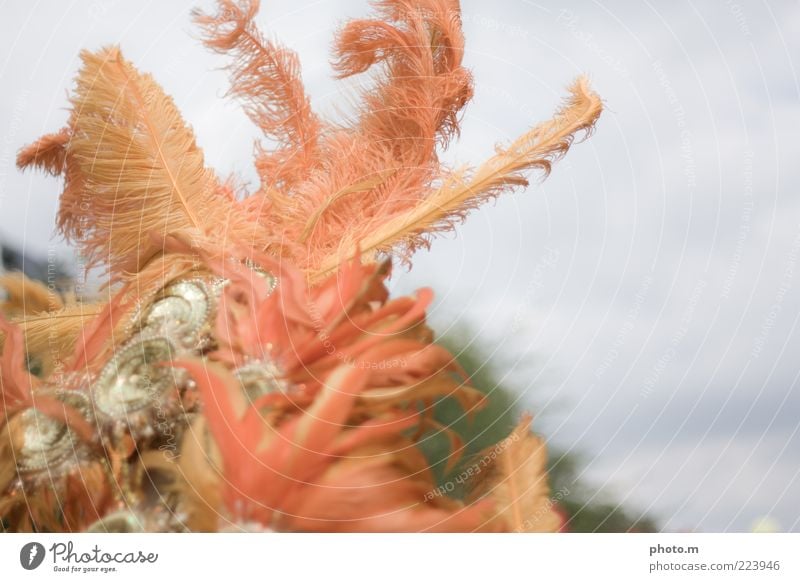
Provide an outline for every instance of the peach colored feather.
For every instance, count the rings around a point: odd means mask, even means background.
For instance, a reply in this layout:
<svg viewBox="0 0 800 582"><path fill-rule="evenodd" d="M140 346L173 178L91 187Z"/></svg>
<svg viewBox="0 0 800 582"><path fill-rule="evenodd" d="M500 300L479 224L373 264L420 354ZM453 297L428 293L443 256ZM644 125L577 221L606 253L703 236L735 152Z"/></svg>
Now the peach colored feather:
<svg viewBox="0 0 800 582"><path fill-rule="evenodd" d="M0 312L8 316L16 316L56 310L64 307L63 301L59 294L49 288L43 283L29 278L22 273L10 273L0 277L0 287L6 294L6 299L0 303Z"/></svg>
<svg viewBox="0 0 800 582"><path fill-rule="evenodd" d="M492 519L504 523L514 532L557 532L561 522L549 497L546 466L547 458L544 441L530 433L531 417L527 414L506 439L476 455L476 474L470 485L471 491L467 498L470 502L485 498L494 500L496 510Z"/></svg>
<svg viewBox="0 0 800 582"><path fill-rule="evenodd" d="M322 123L313 111L301 79L299 59L296 54L272 41L265 40L253 21L259 7L258 0L220 0L217 14L211 16L196 9L193 13L195 21L201 28L206 46L217 52L231 54L232 62L229 66L232 86L230 93L241 101L249 117L277 147L272 151L257 147L256 165L264 187L291 188L299 181L305 178L318 161L318 141Z"/></svg>
<svg viewBox="0 0 800 582"><path fill-rule="evenodd" d="M40 483L25 484L13 494L0 497L0 514L9 520L12 525L12 531L21 532L81 532L114 508L114 501L102 463L94 462L81 465L79 470L66 474L58 487L54 486L55 479L44 480Z"/></svg>
<svg viewBox="0 0 800 582"><path fill-rule="evenodd" d="M66 159L66 148L70 138L70 132L68 128L64 128L58 132L46 135L19 151L16 162L19 168L26 168L30 166L36 166L54 175L59 175L63 172Z"/></svg>
<svg viewBox="0 0 800 582"><path fill-rule="evenodd" d="M376 437L374 425L350 427L345 423L358 393L364 388L365 370L343 364L326 377L323 387L307 410L293 415L277 426L270 425L258 412L258 403L249 408L235 380L224 368L187 360L179 364L190 371L200 387L206 406L206 417L222 458L224 499L228 513L237 523L258 522L264 527L284 531L424 531L428 530L469 531L486 528L497 529L499 524L491 524L491 501L481 501L469 507L425 503L424 495L434 487L432 480L423 472L403 470L407 455L415 455L412 443L380 442L400 433L415 418L407 414L398 417ZM379 448L364 449L364 440ZM425 463L418 460L416 466L425 468ZM369 433L361 439L360 431Z"/></svg>
<svg viewBox="0 0 800 582"><path fill-rule="evenodd" d="M379 408L431 398L453 396L470 412L480 406L483 397L457 378L464 374L446 350L418 338L416 328L423 323L426 308L433 298L429 289L421 289L415 297L404 297L389 301L383 282L390 272L386 266L375 264L364 265L355 260L343 264L340 272L314 287L308 288L300 271L285 263L279 263L263 255L260 265L278 277L275 293L267 294L265 281L248 270L232 270L230 261L218 262L215 270L220 275L224 267L230 280L220 300L216 326L220 349L210 357L236 365L265 358L275 363L284 379L314 395L320 387L321 379L340 365L361 362L368 372L361 405Z"/></svg>
<svg viewBox="0 0 800 582"><path fill-rule="evenodd" d="M235 178L221 182L206 165L189 126L154 80L123 59L117 47L83 53L67 127L20 150L16 163L22 168L34 166L65 178L58 218L61 233L77 244L91 266L104 264L110 275L106 304L89 320L80 305L54 312L50 296L33 287L23 302L13 297L6 307L27 313L20 328L0 317L0 430L0 456L12 447L17 413L31 406L67 424L81 439L105 447L94 426L73 409L39 389L41 382L27 372L25 358L36 354L49 321L30 314L40 309L74 351L68 371L85 371L90 378L126 338L118 335L136 303L146 305L168 281L194 276L226 279L214 308L213 347L171 364L188 370L199 388L186 394L202 402L196 422L183 425L182 457L175 462L150 454L129 434L123 440L126 452L109 451L109 474L98 464L90 465L84 485L69 473L58 488L32 488L27 508L13 495L0 496L0 515L11 515L17 529L81 529L113 508L109 482L130 487L130 465L141 459L140 471L162 471L173 478L165 493L191 529L215 530L229 522L287 531L550 531L555 518L548 504L544 445L530 433L528 417L499 445L466 502L429 494L436 486L416 439L429 430L449 436L454 464L465 446L453 431L432 419L432 404L442 398L455 398L469 415L484 403L446 349L434 345L424 317L434 295L424 288L414 296L391 299L384 283L390 272L389 254L404 260L485 201L527 183L526 173L539 170L545 177L579 134L590 134L603 106L584 78L572 85L570 99L551 121L539 125L475 168L454 171L441 165L439 155L458 134L460 113L472 95L472 75L462 66L464 44L458 0L374 0L375 17L344 23L334 41L334 68L339 78L369 73L355 117L332 123L316 115L301 81L298 55L263 36L255 24L258 0L220 0L215 14L193 13L208 48L230 56L231 91L269 142L255 147L260 188L242 201ZM247 364L268 366L281 385L251 402L234 371ZM9 464L0 462L0 490L13 478ZM274 292L262 275L265 270L279 281Z"/></svg>
<svg viewBox="0 0 800 582"><path fill-rule="evenodd" d="M223 245L230 239L258 240L259 233L230 200L218 193L219 185L213 173L204 166L203 156L190 129L183 121L173 102L148 75L139 73L113 46L94 53L82 52L83 67L77 78L69 124L70 138L64 147L66 183L59 212L59 227L68 238L78 243L87 257L89 265L105 264L114 277L124 279L135 275L160 249L152 245L150 235L153 231L162 235L178 229L190 229ZM21 156L21 165L25 165L31 156Z"/></svg>
<svg viewBox="0 0 800 582"><path fill-rule="evenodd" d="M0 410L0 425L9 416L21 409L32 404L32 390L40 384L39 380L29 374L26 368L23 333L21 328L8 322L4 317L0 314L0 330L5 338L0 359L0 395L2 400Z"/></svg>
<svg viewBox="0 0 800 582"><path fill-rule="evenodd" d="M40 282L30 279L19 273L13 273L0 277L0 288L4 289L8 295L6 300L0 304L0 313L13 317L12 322L22 328L24 339L24 349L28 360L37 364L41 369L41 376L46 377L59 365L67 359L81 330L86 322L100 311L97 305L75 304L65 306L61 296ZM5 333L0 338L0 349L5 343Z"/></svg>
<svg viewBox="0 0 800 582"><path fill-rule="evenodd" d="M269 252L294 260L313 282L333 270L359 246L363 256L373 260L378 254L396 253L407 262L417 248L427 246L433 233L450 229L472 209L507 190L526 185L525 172L538 169L547 174L552 164L567 151L576 133L590 131L601 110L601 103L583 78L574 83L571 99L552 121L539 125L473 171L451 171L439 165L438 154L458 132L459 113L472 96L472 78L462 64L464 49L459 3L452 0L383 0L375 2L376 18L345 23L334 42L334 68L340 78L372 72L372 85L361 92L361 105L355 118L338 124L324 122L312 113L300 81L296 56L272 43L264 42L254 23L258 2L222 0L217 16L197 15L208 47L233 54L231 92L243 99L252 118L269 132L278 132L278 146L267 165L263 149L258 155L262 181L262 189L241 203L243 208L274 235L275 241L267 245Z"/></svg>
<svg viewBox="0 0 800 582"><path fill-rule="evenodd" d="M320 274L328 272L341 262L340 254L356 247L369 251L402 251L403 256L408 257L418 246L427 246L430 238L436 232L449 230L471 210L506 191L528 185L525 172L539 169L546 175L551 171L552 164L566 154L576 135L581 132L590 133L602 110L602 103L597 95L591 91L585 78L579 78L571 88L571 97L553 119L536 127L504 148L498 148L497 154L472 171L463 170L446 175L438 187L430 189L425 199L415 206L366 224L359 228L348 230L334 252L321 259L318 266Z"/></svg>
<svg viewBox="0 0 800 582"><path fill-rule="evenodd" d="M93 431L89 424L75 409L48 395L37 395L36 390L42 382L27 371L23 332L19 326L10 323L0 314L0 331L5 337L0 355L0 428L14 415L25 408L34 407L45 414L68 425L84 440L91 440Z"/></svg>
<svg viewBox="0 0 800 582"><path fill-rule="evenodd" d="M552 121L539 125L473 171L451 171L439 164L439 153L458 132L459 114L472 95L472 77L462 65L464 47L459 4L456 0L382 0L374 2L376 18L350 21L341 28L334 43L334 68L340 78L370 72L372 83L363 93L356 117L334 124L314 114L301 80L297 55L274 42L265 40L255 24L258 0L220 0L216 14L193 13L208 48L230 56L231 93L243 102L246 112L276 146L271 152L259 145L256 162L263 183L257 192L238 203L229 184L221 184L205 166L191 134L172 103L149 76L138 73L112 49L85 54L68 127L22 150L19 166L36 165L66 176L58 224L68 237L81 242L92 263L106 263L116 278L130 278L154 260L168 261L151 237L154 232L163 238L176 230L191 230L222 245L237 240L250 242L254 249L292 260L315 282L358 249L368 261L392 252L406 260L436 232L447 230L473 208L507 190L527 184L524 173L537 168L545 172L568 149L576 132L590 131L603 106L583 78L574 85L570 102Z"/></svg>
<svg viewBox="0 0 800 582"><path fill-rule="evenodd" d="M74 304L59 310L41 313L12 320L23 329L25 350L28 358L42 365L42 377L47 377L53 372L63 368L68 362L73 352L77 339L102 310L103 306L99 304ZM0 348L4 345L5 337L3 334L0 338Z"/></svg>
<svg viewBox="0 0 800 582"><path fill-rule="evenodd" d="M357 119L338 125L323 122L313 113L301 84L296 56L274 43L264 41L253 22L258 2L221 0L217 16L195 13L206 43L215 51L231 53L232 93L244 100L247 112L279 146L271 154L259 149L256 163L261 173L262 189L241 204L255 220L263 224L277 240L266 247L275 254L290 257L304 269L315 270L318 256L332 252L342 232L414 204L439 171L436 149L457 132L457 114L472 94L470 74L461 66L463 48L458 3L447 0L412 2L401 0L375 3L383 20L356 20L344 26L337 36L335 69L341 78L360 73L372 67L380 70L373 88L363 92L361 112Z"/></svg>

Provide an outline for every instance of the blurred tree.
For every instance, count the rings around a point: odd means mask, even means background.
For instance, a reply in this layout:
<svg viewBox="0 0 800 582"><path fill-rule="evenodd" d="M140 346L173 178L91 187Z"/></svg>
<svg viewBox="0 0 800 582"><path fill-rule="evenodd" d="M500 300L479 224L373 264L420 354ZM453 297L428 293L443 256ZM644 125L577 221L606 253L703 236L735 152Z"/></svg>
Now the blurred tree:
<svg viewBox="0 0 800 582"><path fill-rule="evenodd" d="M573 532L591 532L608 533L631 532L655 532L660 530L653 518L598 495L584 482L579 479L580 468L584 463L581 453L565 452L550 448L548 474L552 492L570 491L561 497L559 503L567 518L566 529Z"/></svg>
<svg viewBox="0 0 800 582"><path fill-rule="evenodd" d="M449 437L441 432L431 432L424 436L421 444L433 467L439 484L446 483L461 472L479 452L505 438L519 421L519 412L514 405L513 393L500 386L496 380L498 375L496 369L483 356L481 351L473 346L468 347L454 335L441 338L437 342L451 351L471 379L471 385L487 396L486 404L479 412L468 415L454 399L446 399L436 403L434 407L434 419L443 426L447 426L459 436L464 446L461 461L450 471L446 472L446 466L452 452ZM470 336L458 334L458 338ZM459 487L458 495L464 493Z"/></svg>
<svg viewBox="0 0 800 582"><path fill-rule="evenodd" d="M440 431L433 431L423 437L421 447L434 467L438 485L448 487L448 494L459 497L464 494L463 486L455 480L478 452L498 442L508 435L519 420L521 410L516 406L513 388L499 380L501 376L497 369L497 364L484 356L479 344L465 339L475 337L467 330L459 329L437 341L450 350L470 377L472 385L486 395L487 403L483 409L470 419L455 400L446 399L435 404L434 419L441 424L449 427L460 437L464 447L462 459L454 469L448 472L444 470L451 452L450 439ZM549 445L549 477L553 498L564 513L567 530L573 532L652 532L659 530L652 518L597 495L578 477L583 458L574 452L565 453Z"/></svg>

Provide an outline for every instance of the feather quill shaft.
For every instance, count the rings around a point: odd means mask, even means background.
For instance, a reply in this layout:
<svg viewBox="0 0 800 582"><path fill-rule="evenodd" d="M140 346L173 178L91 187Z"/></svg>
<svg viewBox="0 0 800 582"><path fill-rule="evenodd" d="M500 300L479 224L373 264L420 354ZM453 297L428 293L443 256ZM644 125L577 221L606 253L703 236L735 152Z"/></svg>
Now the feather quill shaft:
<svg viewBox="0 0 800 582"><path fill-rule="evenodd" d="M315 276L321 276L335 268L340 263L340 253L348 253L358 246L365 252L390 252L397 248L407 256L420 246L426 246L429 238L434 232L451 229L454 222L465 217L469 211L510 189L528 185L524 172L539 169L547 176L553 163L566 153L578 132L590 133L602 110L602 103L597 95L591 91L585 78L579 78L571 88L571 96L565 107L561 109L553 119L536 127L513 142L509 147L502 149L471 173L462 171L445 178L443 184L429 193L419 204L388 219L382 224L369 224L354 233L349 233L347 242L339 246L336 254L330 254L321 261L319 271Z"/></svg>
<svg viewBox="0 0 800 582"><path fill-rule="evenodd" d="M258 238L257 233L232 201L219 193L219 184L213 173L204 165L203 154L196 144L192 131L185 123L171 98L167 96L149 75L140 73L124 59L116 46L93 53L82 52L83 66L78 76L70 121L70 139L65 142L65 170L67 181L59 213L59 224L63 233L82 247L90 265L105 263L114 278L124 279L136 274L160 249L154 247L150 233L164 235L176 230L189 230L223 243L226 238Z"/></svg>

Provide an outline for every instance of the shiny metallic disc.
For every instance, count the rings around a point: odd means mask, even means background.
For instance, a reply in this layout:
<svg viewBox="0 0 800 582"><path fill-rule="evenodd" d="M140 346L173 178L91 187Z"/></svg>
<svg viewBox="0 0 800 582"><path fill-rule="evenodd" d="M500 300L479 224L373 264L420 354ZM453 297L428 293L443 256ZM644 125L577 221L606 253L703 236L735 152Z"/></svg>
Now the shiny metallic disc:
<svg viewBox="0 0 800 582"><path fill-rule="evenodd" d="M175 387L177 371L173 367L160 365L173 360L174 348L166 338L152 337L133 341L111 359L101 372L92 389L95 406L102 413L113 418L121 419L133 412L158 405L164 393Z"/></svg>

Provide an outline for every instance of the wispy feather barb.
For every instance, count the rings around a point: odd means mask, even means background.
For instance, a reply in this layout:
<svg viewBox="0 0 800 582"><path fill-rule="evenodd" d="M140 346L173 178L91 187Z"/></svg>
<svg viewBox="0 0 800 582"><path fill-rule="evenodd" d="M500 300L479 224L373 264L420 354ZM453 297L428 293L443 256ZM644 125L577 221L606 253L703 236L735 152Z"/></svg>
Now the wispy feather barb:
<svg viewBox="0 0 800 582"><path fill-rule="evenodd" d="M69 127L54 138L44 138L21 153L20 165L37 164L51 170L62 168L67 177L58 218L62 232L81 247L91 265L106 264L113 275L122 278L137 273L158 250L151 245L151 233L164 235L177 230L189 230L221 241L225 238L253 237L252 225L244 219L232 202L218 193L219 185L212 171L204 166L202 151L197 147L192 131L183 121L174 103L149 75L141 74L113 47L94 53L82 52L83 67L77 78Z"/></svg>
<svg viewBox="0 0 800 582"><path fill-rule="evenodd" d="M233 59L229 67L231 78L231 94L241 100L249 117L278 147L273 152L258 148L256 164L264 186L293 187L318 161L318 140L322 125L319 119L313 112L300 75L300 63L296 54L272 41L265 40L253 22L259 6L258 0L220 0L217 15L210 15L197 10L193 12L195 22L202 28L205 45L217 52L230 54Z"/></svg>
<svg viewBox="0 0 800 582"><path fill-rule="evenodd" d="M230 56L231 94L241 100L248 115L275 147L257 146L256 163L262 184L256 192L238 203L229 184L222 185L203 164L203 156L173 103L148 75L140 74L113 49L85 54L68 128L39 140L21 152L17 163L64 173L66 183L58 219L64 234L80 243L91 264L106 262L121 279L139 271L160 250L151 244L153 232L163 238L176 231L195 232L212 245L231 238L250 242L254 249L294 261L314 283L358 250L369 261L382 254L395 254L407 263L416 249L427 246L435 233L448 230L474 208L503 192L527 185L526 173L539 169L546 177L553 163L567 152L576 134L591 131L603 104L582 77L573 85L569 102L553 119L534 128L475 169L448 170L439 162L439 154L458 133L460 112L472 96L472 77L462 65L464 46L459 3L454 0L374 0L375 18L349 21L338 31L334 44L334 69L340 78L368 72L372 76L361 93L361 104L354 118L333 124L315 114L302 82L297 54L262 36L255 23L259 0L219 0L217 13L193 12L207 47Z"/></svg>
<svg viewBox="0 0 800 582"><path fill-rule="evenodd" d="M527 172L539 169L546 178L555 162L566 154L577 134L584 132L588 137L602 110L602 100L590 89L586 78L579 78L570 89L571 96L563 108L549 121L537 126L504 148L498 148L496 154L474 170L464 169L445 175L440 186L428 190L427 195L416 205L385 217L383 223L373 222L364 224L362 230L350 230L341 248L354 248L357 243L364 252L390 252L394 249L407 258L420 246L427 246L432 233L450 230L456 222L464 219L469 211L509 190L528 185ZM323 273L335 268L341 258L331 254L320 263L319 270Z"/></svg>

